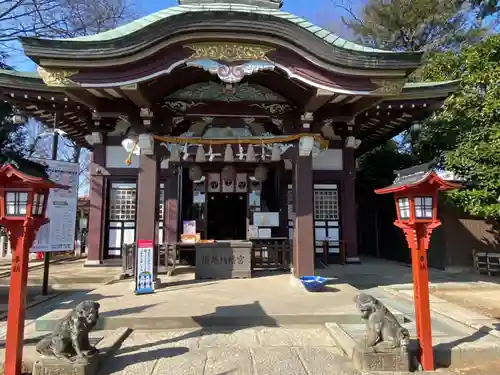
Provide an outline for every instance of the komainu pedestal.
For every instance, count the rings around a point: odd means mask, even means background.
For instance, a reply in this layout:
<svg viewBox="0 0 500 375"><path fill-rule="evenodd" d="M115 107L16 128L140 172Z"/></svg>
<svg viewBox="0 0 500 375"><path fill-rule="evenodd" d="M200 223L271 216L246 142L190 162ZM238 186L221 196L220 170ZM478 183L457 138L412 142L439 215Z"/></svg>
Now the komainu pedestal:
<svg viewBox="0 0 500 375"><path fill-rule="evenodd" d="M33 366L33 375L96 375L99 370L99 355L97 354L94 356L86 360L88 361L77 362L79 361L69 362L62 359L47 357L43 357L36 361Z"/></svg>
<svg viewBox="0 0 500 375"><path fill-rule="evenodd" d="M84 301L79 304L65 317L59 322L53 331L49 336L45 337L37 344L36 349L42 356L39 360L35 362L33 369L33 375L93 375L97 374L99 362L99 351L94 347L90 345L89 338L89 332L93 329L97 322L99 317L99 303L92 301Z"/></svg>
<svg viewBox="0 0 500 375"><path fill-rule="evenodd" d="M371 371L397 371L406 372L410 370L410 360L407 348L384 349L380 349L376 351L371 348L366 348L361 345L357 345L353 350L352 359L356 368L360 370Z"/></svg>
<svg viewBox="0 0 500 375"><path fill-rule="evenodd" d="M392 313L377 299L367 294L359 294L354 300L363 320L366 322L365 341L357 343L353 351L353 361L356 367L361 370L376 371L410 371L410 358L408 352L408 346L410 342L410 336L408 330L400 325Z"/></svg>

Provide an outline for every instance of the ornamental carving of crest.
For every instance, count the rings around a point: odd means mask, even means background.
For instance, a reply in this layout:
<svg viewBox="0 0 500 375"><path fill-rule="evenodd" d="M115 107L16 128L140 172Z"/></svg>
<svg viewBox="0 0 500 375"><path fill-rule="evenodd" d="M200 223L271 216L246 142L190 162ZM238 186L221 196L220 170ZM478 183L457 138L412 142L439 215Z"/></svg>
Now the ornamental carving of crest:
<svg viewBox="0 0 500 375"><path fill-rule="evenodd" d="M199 43L187 45L187 47L195 52L189 57L192 59L207 59L227 61L229 62L251 60L259 60L268 61L267 54L275 49L266 46L243 43L236 43L228 42L226 43Z"/></svg>
<svg viewBox="0 0 500 375"><path fill-rule="evenodd" d="M371 82L379 86L378 88L371 92L371 94L380 94L395 95L399 94L402 90L405 84L405 80L392 80L376 79L372 79Z"/></svg>
<svg viewBox="0 0 500 375"><path fill-rule="evenodd" d="M274 64L266 61L260 61L254 60L238 65L233 65L229 66L210 59L196 59L186 63L187 66L192 66L201 68L213 74L216 74L221 81L225 83L238 83L246 76L251 75L260 71L269 70L274 70Z"/></svg>
<svg viewBox="0 0 500 375"><path fill-rule="evenodd" d="M69 77L78 73L77 70L70 71L66 70L49 70L43 67L37 66L37 71L39 75L47 86L74 86L78 84L73 81L69 79Z"/></svg>

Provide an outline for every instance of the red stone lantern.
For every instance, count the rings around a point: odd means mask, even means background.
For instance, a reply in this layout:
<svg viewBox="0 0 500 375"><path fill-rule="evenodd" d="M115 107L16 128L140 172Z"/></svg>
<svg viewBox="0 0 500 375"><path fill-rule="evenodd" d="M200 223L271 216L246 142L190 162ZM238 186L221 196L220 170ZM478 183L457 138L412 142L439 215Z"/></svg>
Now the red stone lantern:
<svg viewBox="0 0 500 375"><path fill-rule="evenodd" d="M403 230L411 252L415 310L417 335L419 346L419 356L421 365L425 371L432 371L434 368L430 314L427 259L427 251L432 231L441 225L437 217L438 192L459 188L460 185L446 182L430 169L430 163L395 172L397 176L393 184L387 187L375 190L375 194L386 194L393 193L396 205L397 219L394 224Z"/></svg>
<svg viewBox="0 0 500 375"><path fill-rule="evenodd" d="M49 192L50 188L68 188L51 181L45 171L45 167L39 164L19 158L2 156L0 162L0 225L7 229L13 249L9 295L6 347L4 369L4 374L20 375L21 371L24 329L25 300L28 272L29 252L35 238L36 233L40 227L49 221L45 216Z"/></svg>

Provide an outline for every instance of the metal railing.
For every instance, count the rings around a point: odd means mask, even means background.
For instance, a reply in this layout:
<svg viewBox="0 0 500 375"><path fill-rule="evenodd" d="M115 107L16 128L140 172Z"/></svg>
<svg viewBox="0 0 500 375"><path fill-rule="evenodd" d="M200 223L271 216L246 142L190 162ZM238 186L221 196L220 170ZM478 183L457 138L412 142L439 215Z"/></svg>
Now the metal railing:
<svg viewBox="0 0 500 375"><path fill-rule="evenodd" d="M175 253L175 246L162 243L157 245L157 256L155 259L155 273L166 273L173 267L175 267L175 257L173 260L171 253ZM137 245L134 243L122 245L122 272L124 276L131 277L135 276L135 272L137 261Z"/></svg>

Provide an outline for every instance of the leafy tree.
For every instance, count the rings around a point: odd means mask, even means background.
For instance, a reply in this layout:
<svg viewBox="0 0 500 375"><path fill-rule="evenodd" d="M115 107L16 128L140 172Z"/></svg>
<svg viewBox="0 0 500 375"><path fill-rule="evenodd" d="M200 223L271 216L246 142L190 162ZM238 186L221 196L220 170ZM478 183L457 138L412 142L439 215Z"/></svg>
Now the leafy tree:
<svg viewBox="0 0 500 375"><path fill-rule="evenodd" d="M470 183L470 187L453 192L451 196L458 205L472 214L495 219L500 219L500 135L500 34L486 38L480 43L462 50L460 54L445 53L433 56L422 72L425 79L454 79L461 76L461 90L447 100L442 111L423 127L413 147L416 155L421 159L437 157L441 157L442 166L466 178Z"/></svg>

